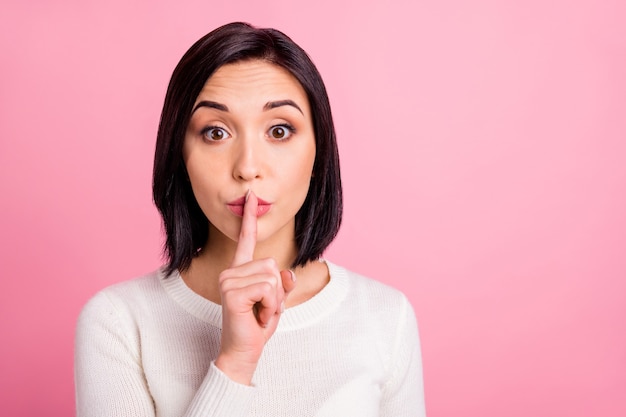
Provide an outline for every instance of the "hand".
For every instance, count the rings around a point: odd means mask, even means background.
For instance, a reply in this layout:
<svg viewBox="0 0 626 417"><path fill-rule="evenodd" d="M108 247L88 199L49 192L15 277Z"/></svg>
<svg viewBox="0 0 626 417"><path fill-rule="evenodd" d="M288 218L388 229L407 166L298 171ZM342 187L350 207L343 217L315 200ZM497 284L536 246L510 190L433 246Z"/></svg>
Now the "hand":
<svg viewBox="0 0 626 417"><path fill-rule="evenodd" d="M250 384L255 369L265 344L275 332L281 314L284 308L284 300L295 285L295 277L290 270L279 271L275 259L253 260L257 234L257 211L258 199L250 191L244 207L240 235L231 267L220 274L219 279L222 307L222 335L220 352L215 362L216 366L232 379L243 384Z"/></svg>

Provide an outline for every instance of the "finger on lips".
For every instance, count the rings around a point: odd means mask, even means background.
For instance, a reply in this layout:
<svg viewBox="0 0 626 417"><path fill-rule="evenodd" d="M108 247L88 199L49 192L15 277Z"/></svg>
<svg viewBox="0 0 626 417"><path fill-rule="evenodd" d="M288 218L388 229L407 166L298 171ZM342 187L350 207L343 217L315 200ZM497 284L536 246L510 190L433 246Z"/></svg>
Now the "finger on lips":
<svg viewBox="0 0 626 417"><path fill-rule="evenodd" d="M256 214L258 203L258 201L255 194L249 190L246 196L246 200L244 206L241 227L238 244L235 253L232 266L238 266L244 264L253 260L254 250L256 245L257 229L257 218Z"/></svg>
<svg viewBox="0 0 626 417"><path fill-rule="evenodd" d="M284 299L295 286L295 274L290 270L280 271L275 260L270 258L253 262L257 236L257 212L258 200L254 192L248 191L244 205L240 234L231 267L220 275L221 288L223 293L233 290L241 290L239 302L250 306L260 325L266 327L274 315L281 314L284 310Z"/></svg>

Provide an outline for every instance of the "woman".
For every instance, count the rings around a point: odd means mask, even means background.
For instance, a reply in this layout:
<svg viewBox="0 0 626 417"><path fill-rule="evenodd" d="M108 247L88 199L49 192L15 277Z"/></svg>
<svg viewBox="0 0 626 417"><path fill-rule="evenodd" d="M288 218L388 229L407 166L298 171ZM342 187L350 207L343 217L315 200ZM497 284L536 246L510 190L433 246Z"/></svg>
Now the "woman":
<svg viewBox="0 0 626 417"><path fill-rule="evenodd" d="M321 259L322 253L336 235L341 220L342 200L337 146L327 94L319 73L304 51L281 32L234 22L213 31L195 43L176 66L167 92L157 138L153 187L154 199L165 224L167 265L155 273L102 290L85 306L78 321L75 364L77 416L424 416L420 352L414 313L406 298L399 292Z"/></svg>

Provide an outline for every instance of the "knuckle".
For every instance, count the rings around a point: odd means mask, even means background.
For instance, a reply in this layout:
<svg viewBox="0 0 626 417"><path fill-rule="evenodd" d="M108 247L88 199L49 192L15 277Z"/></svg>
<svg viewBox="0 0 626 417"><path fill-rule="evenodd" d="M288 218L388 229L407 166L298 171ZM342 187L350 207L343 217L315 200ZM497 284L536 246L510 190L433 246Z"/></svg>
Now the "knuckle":
<svg viewBox="0 0 626 417"><path fill-rule="evenodd" d="M230 269L229 271L228 269L221 272L218 277L218 282L221 284L228 280L230 277L230 273L229 275Z"/></svg>
<svg viewBox="0 0 626 417"><path fill-rule="evenodd" d="M269 282L265 281L260 283L261 290L265 293L269 293L273 291L274 290L274 286Z"/></svg>
<svg viewBox="0 0 626 417"><path fill-rule="evenodd" d="M276 277L274 274L268 274L266 280L266 281L271 287L273 291L279 287L277 278Z"/></svg>
<svg viewBox="0 0 626 417"><path fill-rule="evenodd" d="M233 289L233 285L232 280L225 280L220 282L219 287L222 293L230 291Z"/></svg>
<svg viewBox="0 0 626 417"><path fill-rule="evenodd" d="M273 258L267 258L262 260L264 267L267 268L268 271L274 271L278 269L278 265L275 259Z"/></svg>

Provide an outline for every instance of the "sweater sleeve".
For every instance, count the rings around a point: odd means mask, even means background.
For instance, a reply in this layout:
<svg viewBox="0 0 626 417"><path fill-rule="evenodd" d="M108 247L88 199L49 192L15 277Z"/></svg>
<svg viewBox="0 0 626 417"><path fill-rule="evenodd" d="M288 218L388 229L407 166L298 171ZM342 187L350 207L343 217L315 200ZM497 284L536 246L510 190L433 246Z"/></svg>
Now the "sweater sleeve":
<svg viewBox="0 0 626 417"><path fill-rule="evenodd" d="M391 360L390 376L383 388L383 394L381 404L381 417L426 417L424 397L423 375L420 344L417 324L414 312L408 300L404 297L395 339L395 345Z"/></svg>
<svg viewBox="0 0 626 417"><path fill-rule="evenodd" d="M130 314L118 305L104 292L100 292L85 305L78 319L75 343L75 378L76 412L77 417L153 417L160 415L157 411L146 380L142 365L138 330ZM245 416L252 402L255 389L232 381L211 363L210 367L205 378L186 411L181 413L180 417L190 417L203 416L218 417L225 416L234 417Z"/></svg>

